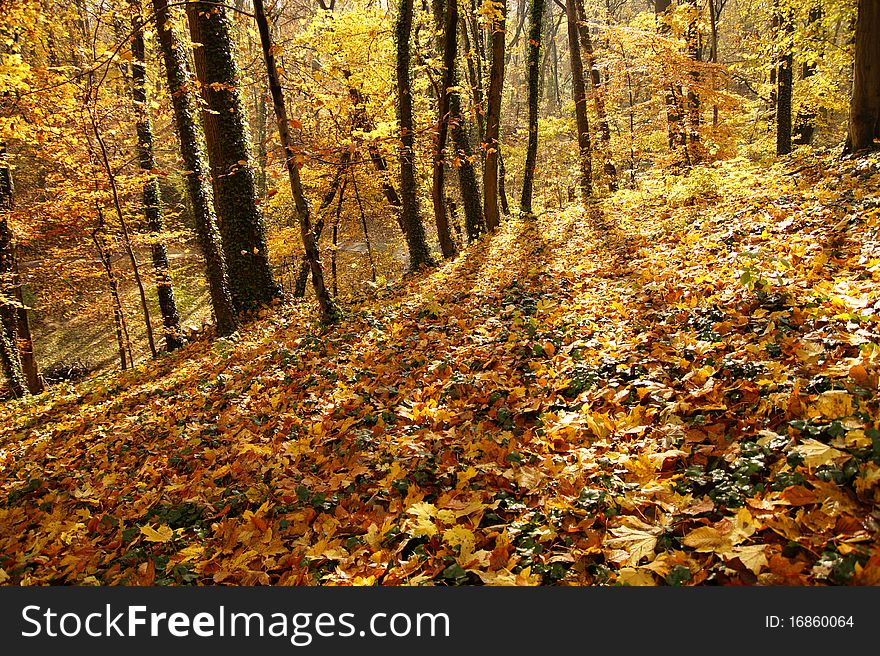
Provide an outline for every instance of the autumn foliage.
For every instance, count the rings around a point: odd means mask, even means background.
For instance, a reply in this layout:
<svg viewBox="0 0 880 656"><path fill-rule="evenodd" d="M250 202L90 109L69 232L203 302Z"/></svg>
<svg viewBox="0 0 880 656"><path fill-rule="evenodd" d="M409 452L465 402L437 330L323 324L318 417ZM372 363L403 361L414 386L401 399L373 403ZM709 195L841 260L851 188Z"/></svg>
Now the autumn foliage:
<svg viewBox="0 0 880 656"><path fill-rule="evenodd" d="M8 584L111 584L544 585L880 584L880 439L878 315L880 162L874 156L840 162L825 156L804 155L767 168L738 159L678 176L656 175L601 202L511 220L435 270L377 287L371 298L351 306L339 325L321 328L308 303L273 307L232 338L199 341L135 368L0 406L0 580Z"/></svg>

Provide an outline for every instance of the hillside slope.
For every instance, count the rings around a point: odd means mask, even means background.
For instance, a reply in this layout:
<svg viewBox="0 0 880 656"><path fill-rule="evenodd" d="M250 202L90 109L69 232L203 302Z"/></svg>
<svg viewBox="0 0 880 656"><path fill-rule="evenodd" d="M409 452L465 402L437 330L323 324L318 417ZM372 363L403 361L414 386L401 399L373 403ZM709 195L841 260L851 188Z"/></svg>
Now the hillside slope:
<svg viewBox="0 0 880 656"><path fill-rule="evenodd" d="M133 371L99 378L0 409L0 581L10 584L674 584L880 584L880 410L878 406L880 278L880 166L874 159L839 163L811 158L765 170L737 161L669 183L654 181L583 210L573 207L531 220L513 219L452 262L378 292L337 326L323 333L306 306L287 306L266 314L234 341L202 341Z"/></svg>

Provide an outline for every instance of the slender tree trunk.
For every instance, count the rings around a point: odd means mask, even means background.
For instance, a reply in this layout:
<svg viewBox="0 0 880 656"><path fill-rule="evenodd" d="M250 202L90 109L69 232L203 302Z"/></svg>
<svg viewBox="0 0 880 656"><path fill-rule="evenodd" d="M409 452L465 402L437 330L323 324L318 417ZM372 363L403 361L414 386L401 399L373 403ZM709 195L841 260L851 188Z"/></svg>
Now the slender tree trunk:
<svg viewBox="0 0 880 656"><path fill-rule="evenodd" d="M590 84L590 95L594 103L599 131L600 148L604 172L608 179L609 190L613 192L617 189L617 169L611 158L610 130L601 85L601 77L598 69L595 64L595 54L589 27L586 22L586 16L583 0L577 0L577 4L580 45L583 51L583 59L586 64L586 71Z"/></svg>
<svg viewBox="0 0 880 656"><path fill-rule="evenodd" d="M540 93L539 82L539 63L541 54L542 36L542 22L544 14L544 0L530 0L529 23L529 39L527 50L528 109L529 113L528 124L528 139L524 171L520 208L521 212L525 214L532 214L532 205L534 178L537 157L538 143L538 128Z"/></svg>
<svg viewBox="0 0 880 656"><path fill-rule="evenodd" d="M461 109L461 100L455 56L457 43L453 38L452 44L447 39L447 46L453 49L451 60L451 75L449 81L449 117L451 137L456 150L452 165L458 170L459 187L464 207L466 230L470 242L487 232L483 216L479 189L474 164L474 158L466 126ZM459 21L458 2L448 1L446 20L446 30L453 33L460 22L462 26L463 46L467 54L468 49L466 37L465 23Z"/></svg>
<svg viewBox="0 0 880 656"><path fill-rule="evenodd" d="M442 255L445 259L454 256L457 250L451 234L445 204L445 192L444 188L446 160L444 156L449 128L450 91L453 85L456 50L456 25L445 18L452 10L453 4L457 15L457 0L440 0L435 2L435 22L439 32L438 45L442 54L443 68L438 96L438 117L434 141L432 188L432 201L437 231Z"/></svg>
<svg viewBox="0 0 880 656"><path fill-rule="evenodd" d="M240 74L235 53L236 45L232 37L233 27L222 4L201 1L188 3L187 10L193 40L203 45L195 48L195 61L202 92L209 110L203 113L205 124L212 123L214 128L205 131L208 144L215 138L218 142L208 149L215 194L215 202L233 302L237 311L252 311L280 297L281 291L274 279L268 256L265 225L258 203L258 196L240 87Z"/></svg>
<svg viewBox="0 0 880 656"><path fill-rule="evenodd" d="M371 240L369 235L365 212L354 173L352 170L349 174L351 178L352 184L354 190L356 203L358 207L359 216L367 250L367 254L371 269L371 279L374 284L377 279L377 271Z"/></svg>
<svg viewBox="0 0 880 656"><path fill-rule="evenodd" d="M301 182L295 149L289 131L289 125L283 93L280 83L268 21L262 0L254 0L254 11L260 35L262 48L269 81L269 86L275 112L281 145L285 154L285 162L295 208L298 218L305 255L311 269L313 286L319 305L322 322L328 324L340 320L341 314L325 282L316 236L311 225L310 211Z"/></svg>
<svg viewBox="0 0 880 656"><path fill-rule="evenodd" d="M708 0L708 7L710 22L710 50L709 59L712 64L718 64L718 43L717 26L715 0ZM713 129L718 127L719 113L719 109L717 103L713 102L712 108L713 114ZM712 72L712 86L714 92L716 89L716 74L714 70Z"/></svg>
<svg viewBox="0 0 880 656"><path fill-rule="evenodd" d="M493 16L491 24L491 49L492 57L490 71L490 82L487 100L484 166L483 171L484 215L488 230L493 231L500 225L499 200L500 117L504 75L505 32L507 5L506 0L502 0L500 10L501 16Z"/></svg>
<svg viewBox="0 0 880 656"><path fill-rule="evenodd" d="M39 370L34 350L33 339L30 327L29 310L26 306L21 279L16 260L14 264L14 296L18 305L16 314L17 324L18 347L20 360L28 389L33 394L39 394L45 390L45 382Z"/></svg>
<svg viewBox="0 0 880 656"><path fill-rule="evenodd" d="M459 186L465 213L465 229L468 236L468 241L473 241L486 232L486 225L483 217L479 186L477 180L474 164L474 157L461 109L461 98L456 78L453 78L450 95L450 128L452 140L456 150L456 155L453 160L453 166L458 170ZM457 4L450 2L455 8L450 11L457 11Z"/></svg>
<svg viewBox="0 0 880 656"><path fill-rule="evenodd" d="M880 3L875 0L859 0L855 37L854 76L849 118L849 130L845 152L858 152L880 148Z"/></svg>
<svg viewBox="0 0 880 656"><path fill-rule="evenodd" d="M347 178L344 178L338 195L338 199L332 227L331 273L332 277L332 289L334 297L338 297L338 284L337 265L338 243L338 230L346 186Z"/></svg>
<svg viewBox="0 0 880 656"><path fill-rule="evenodd" d="M128 366L127 349L130 356L130 346L124 314L118 289L118 284L112 266L112 257L104 242L105 238L103 231L103 216L99 205L98 207L99 225L92 233L92 238L98 252L100 260L106 275L113 305L114 324L121 370L126 370Z"/></svg>
<svg viewBox="0 0 880 656"><path fill-rule="evenodd" d="M194 212L196 231L205 260L207 281L216 323L216 334L222 336L229 335L237 330L238 324L229 288L227 271L221 247L210 189L207 185L208 171L205 165L200 133L196 120L196 105L192 94L193 82L181 40L175 32L166 0L152 0L160 44L164 57L169 90L171 94L180 146L181 155L187 170L186 178L188 195Z"/></svg>
<svg viewBox="0 0 880 656"><path fill-rule="evenodd" d="M481 55L474 42L473 46L469 33L469 22L466 15L461 17L461 30L467 66L468 83L471 89L472 102L477 130L477 136L480 143L484 143L485 131L484 118L482 70Z"/></svg>
<svg viewBox="0 0 880 656"><path fill-rule="evenodd" d="M576 122L578 134L579 184L584 202L592 196L592 182L591 143L587 110L587 99L577 20L576 0L566 0L567 27L569 44L570 64L572 76L572 93L575 106Z"/></svg>
<svg viewBox="0 0 880 656"><path fill-rule="evenodd" d="M164 227L156 162L153 145L154 141L148 106L146 88L146 61L143 28L140 22L140 7L138 2L132 2L132 95L136 113L137 155L140 169L147 177L142 193L144 217L151 235L151 252L158 299L164 330L165 350L170 352L183 345L180 321L170 275L167 249L161 238Z"/></svg>
<svg viewBox="0 0 880 656"><path fill-rule="evenodd" d="M405 233L409 254L409 269L415 271L431 264L431 259L419 210L418 202L414 144L415 138L413 116L413 103L410 80L410 41L413 17L413 0L400 0L395 28L396 54L396 69L398 96L398 118L401 142L400 155L400 185L402 205L401 218Z"/></svg>
<svg viewBox="0 0 880 656"><path fill-rule="evenodd" d="M100 150L101 158L111 189L114 206L120 226L122 237L123 247L129 259L139 295L148 343L152 357L156 357L158 353L156 349L148 303L144 286L140 273L140 268L132 244L127 222L120 202L116 178L111 166L105 144L93 112L89 108L89 114L94 134Z"/></svg>
<svg viewBox="0 0 880 656"><path fill-rule="evenodd" d="M699 10L697 6L697 0L687 0L689 14L686 32L686 44L688 57L692 64L693 68L690 72L690 82L687 94L687 101L689 124L687 133L689 158L692 164L699 162L702 157L700 143L700 119L701 102L697 89L700 82L700 74L696 63L701 60L702 46L701 42L702 38L699 28Z"/></svg>
<svg viewBox="0 0 880 656"><path fill-rule="evenodd" d="M325 224L324 215L337 193L341 189L340 184L344 181L351 158L351 152L346 149L342 154L331 184L324 196L317 213L318 217L315 223L314 231L316 235L316 242L319 242ZM299 298L304 297L310 270L308 259L304 257L300 267L299 273L295 282L294 297Z"/></svg>
<svg viewBox="0 0 880 656"><path fill-rule="evenodd" d="M793 59L791 37L793 29L789 10L780 9L777 1L775 9L774 21L779 51L776 64L776 155L782 155L790 153L792 149L792 111Z"/></svg>

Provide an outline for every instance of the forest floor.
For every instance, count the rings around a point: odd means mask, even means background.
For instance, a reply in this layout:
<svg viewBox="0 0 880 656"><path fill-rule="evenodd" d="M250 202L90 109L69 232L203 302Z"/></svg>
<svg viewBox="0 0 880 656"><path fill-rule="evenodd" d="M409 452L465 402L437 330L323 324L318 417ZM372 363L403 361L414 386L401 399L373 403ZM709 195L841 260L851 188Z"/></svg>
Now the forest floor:
<svg viewBox="0 0 880 656"><path fill-rule="evenodd" d="M310 304L286 305L266 312L235 339L204 340L136 368L0 407L0 581L10 584L727 584L880 584L880 338L880 161L795 158L767 169L738 160L670 181L659 177L590 206L506 221L500 230L436 269L382 288L329 331L316 326Z"/></svg>

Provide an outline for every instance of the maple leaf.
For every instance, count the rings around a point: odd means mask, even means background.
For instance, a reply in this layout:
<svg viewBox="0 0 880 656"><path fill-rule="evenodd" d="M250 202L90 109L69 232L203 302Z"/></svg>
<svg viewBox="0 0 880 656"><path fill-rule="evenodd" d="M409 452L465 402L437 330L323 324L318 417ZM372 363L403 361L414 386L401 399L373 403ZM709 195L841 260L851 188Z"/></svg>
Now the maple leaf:
<svg viewBox="0 0 880 656"><path fill-rule="evenodd" d="M149 525L144 525L140 527L140 532L144 535L146 540L150 542L157 542L162 543L170 541L173 537L174 532L168 525L159 525L158 529L154 529Z"/></svg>
<svg viewBox="0 0 880 656"><path fill-rule="evenodd" d="M628 565L633 566L637 565L642 558L652 559L658 538L664 531L663 527L648 524L633 516L626 516L621 519L622 526L613 529L609 532L615 537L605 538L604 543L609 548L623 551L622 555Z"/></svg>

